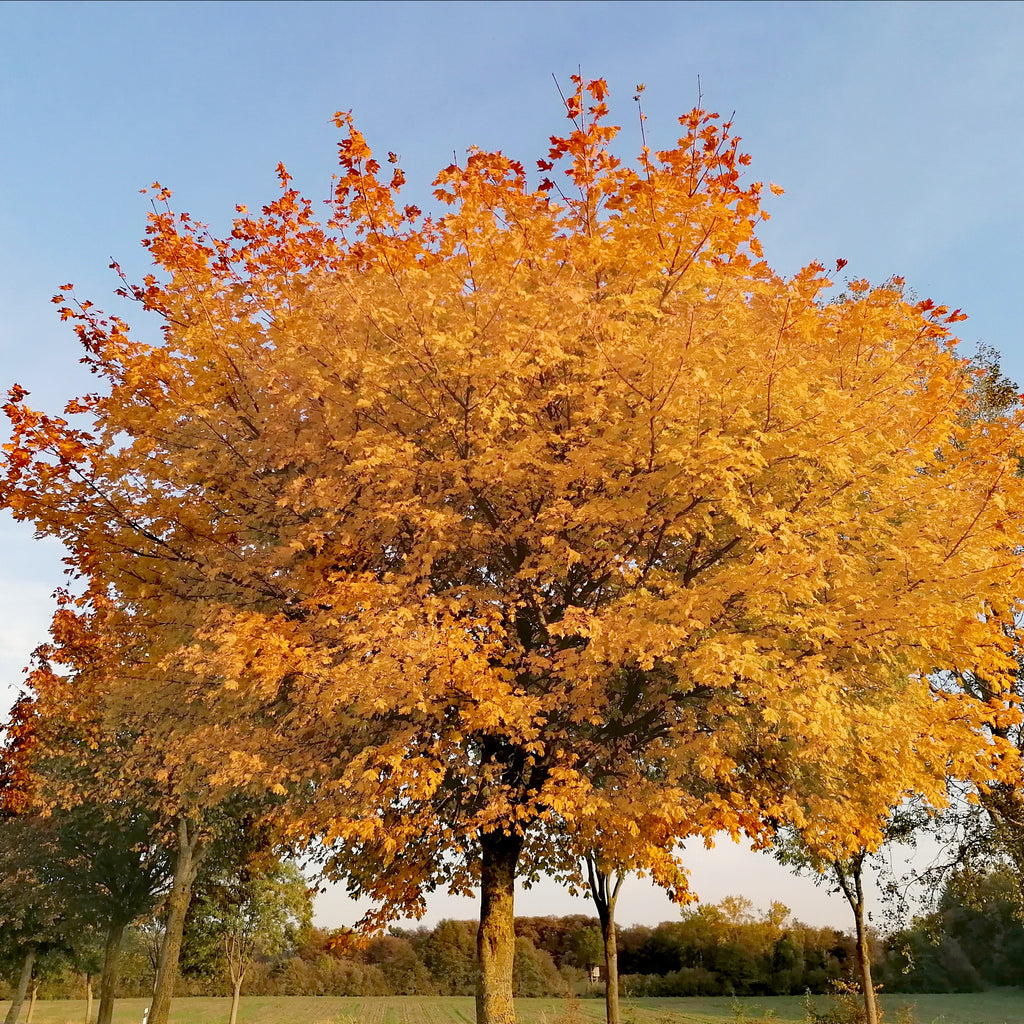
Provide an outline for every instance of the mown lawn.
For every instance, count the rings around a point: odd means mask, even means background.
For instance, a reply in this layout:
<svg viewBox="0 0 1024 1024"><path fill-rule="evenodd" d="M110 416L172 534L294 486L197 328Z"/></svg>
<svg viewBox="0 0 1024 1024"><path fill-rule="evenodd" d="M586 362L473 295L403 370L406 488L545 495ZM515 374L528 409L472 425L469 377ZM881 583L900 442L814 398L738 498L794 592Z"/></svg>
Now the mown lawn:
<svg viewBox="0 0 1024 1024"><path fill-rule="evenodd" d="M239 1024L474 1024L474 1000L469 997L243 997L239 1014ZM805 1000L801 997L741 998L700 998L628 999L623 1001L624 1024L785 1024L805 1021ZM1024 1024L1024 991L1014 989L978 994L906 996L882 996L882 1005L887 1024L901 1024L900 1008L913 1004L915 1024ZM517 1001L520 1024L587 1024L604 1021L604 1003L598 999L582 999L569 1004L557 999L526 999ZM178 998L172 1005L170 1024L224 1024L228 1017L228 998ZM41 1001L37 1002L32 1024L84 1024L85 1001ZM141 1024L147 1000L128 998L115 1004L114 1024ZM814 997L822 1010L827 1004L825 997ZM0 1003L0 1016L6 1013L8 1003Z"/></svg>

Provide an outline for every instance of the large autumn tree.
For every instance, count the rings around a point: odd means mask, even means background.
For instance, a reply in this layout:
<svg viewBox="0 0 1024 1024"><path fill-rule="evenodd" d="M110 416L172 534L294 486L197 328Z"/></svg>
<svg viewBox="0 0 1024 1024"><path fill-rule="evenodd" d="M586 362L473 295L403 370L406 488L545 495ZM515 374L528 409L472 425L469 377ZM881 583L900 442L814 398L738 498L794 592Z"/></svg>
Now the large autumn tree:
<svg viewBox="0 0 1024 1024"><path fill-rule="evenodd" d="M955 355L950 329L960 312L906 300L898 284L852 283L850 302L822 303L829 282L817 263L786 279L770 270L757 239L762 183L744 181L737 137L713 115L691 111L676 145L626 166L612 153L603 82L579 82L566 104L571 129L553 141L536 188L515 159L475 150L435 179L436 217L401 202L402 170L383 171L348 115L339 115L341 165L328 219L321 225L281 168L282 195L256 215L242 208L226 238L167 206L171 193L156 185L147 241L156 271L123 291L161 322L161 343L135 341L125 322L61 294L61 315L74 321L99 387L56 417L32 410L18 386L6 407L13 430L0 497L16 516L63 540L83 584L77 612L97 639L89 663L67 685L113 718L128 706L161 732L164 742L135 751L138 770L206 780L218 799L233 788L279 793L295 835L320 838L353 889L379 898L383 915L418 910L431 887L481 885L479 1020L512 1021L512 884L524 855L533 871L563 862L566 835L582 850L612 843L611 862L679 885L675 840L802 812L788 786L799 764L823 762L865 708L930 700L925 674L938 664L970 665L996 685L1013 663L984 609L1019 585L1021 484L1012 458L1020 417L977 418L970 369ZM960 713L966 743L982 706L978 701ZM832 824L856 829L854 802Z"/></svg>

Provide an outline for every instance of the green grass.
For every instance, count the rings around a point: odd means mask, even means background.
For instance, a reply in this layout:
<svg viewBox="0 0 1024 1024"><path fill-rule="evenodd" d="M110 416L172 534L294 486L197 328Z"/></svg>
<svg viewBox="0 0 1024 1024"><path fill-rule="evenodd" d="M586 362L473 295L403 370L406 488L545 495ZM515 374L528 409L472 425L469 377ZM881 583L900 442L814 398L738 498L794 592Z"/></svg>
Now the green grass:
<svg viewBox="0 0 1024 1024"><path fill-rule="evenodd" d="M238 1024L471 1024L476 1019L472 997L245 997L241 1002ZM805 1020L803 997L744 998L719 998L623 999L623 1024L792 1024ZM900 1007L914 1004L916 1024L1024 1024L1024 991L1007 989L978 994L882 996L882 1007L889 1024L895 1024ZM584 1024L604 1021L603 999L582 999L570 1007L559 999L526 999L517 1001L519 1024L558 1024L572 1020ZM229 1007L228 998L177 998L172 1005L170 1024L226 1024ZM36 1005L33 1024L84 1024L85 1001L40 1001ZM127 999L116 1002L113 1024L140 1024L148 1000ZM814 997L822 1009L827 1003L825 997ZM10 1004L0 1003L0 1019Z"/></svg>

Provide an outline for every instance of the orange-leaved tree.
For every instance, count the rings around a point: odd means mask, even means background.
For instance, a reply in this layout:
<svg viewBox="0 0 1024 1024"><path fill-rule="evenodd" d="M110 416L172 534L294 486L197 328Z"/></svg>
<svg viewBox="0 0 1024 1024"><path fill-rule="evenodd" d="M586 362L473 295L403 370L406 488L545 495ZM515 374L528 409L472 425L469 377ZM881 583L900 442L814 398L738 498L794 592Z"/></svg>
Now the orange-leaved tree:
<svg viewBox="0 0 1024 1024"><path fill-rule="evenodd" d="M156 272L123 290L162 322L162 343L135 341L124 321L59 295L61 314L74 322L100 386L58 418L32 410L16 386L6 407L13 429L0 496L15 515L64 540L88 601L103 603L131 643L97 643L90 684L175 736L160 748L171 763L208 766L212 786L277 792L295 835L322 839L354 889L379 898L383 916L420 909L430 888L481 886L479 1020L512 1021L513 883L524 850L533 871L562 862L565 835L615 837L614 863L675 883L674 842L695 832L758 827L763 802L748 795L777 774L770 814L799 813L781 766L820 757L867 704L898 704L936 664L968 665L996 681L1012 667L1004 640L983 615L987 604L1018 586L1021 494L1012 456L1021 418L977 419L970 375L949 334L960 312L905 300L898 285L853 284L851 301L827 306L819 264L784 279L767 266L757 238L762 184L740 178L746 162L728 125L697 109L683 118L679 142L627 166L613 154L604 83L575 81L566 136L553 138L539 187L505 154L474 151L436 177L437 217L401 203L402 170L383 171L348 115L339 115L341 172L323 225L281 169L282 195L256 215L242 208L226 238L171 210L159 185L147 237ZM854 802L833 823L855 829L860 814Z"/></svg>
<svg viewBox="0 0 1024 1024"><path fill-rule="evenodd" d="M111 1020L122 939L129 924L163 903L163 927L149 1021L166 1024L177 973L185 919L199 868L228 832L233 850L249 842L253 809L224 801L235 789L216 785L205 762L192 762L176 756L172 738L188 727L188 708L173 703L174 687L140 702L122 699L125 693L109 686L105 674L147 658L145 636L115 604L96 595L75 601L63 593L51 623L50 641L38 647L26 682L30 695L16 709L15 721L30 727L31 745L11 746L11 764L16 762L31 788L36 809L61 825L59 850L65 854L66 897L70 903L83 906L87 917L106 931L98 1023Z"/></svg>

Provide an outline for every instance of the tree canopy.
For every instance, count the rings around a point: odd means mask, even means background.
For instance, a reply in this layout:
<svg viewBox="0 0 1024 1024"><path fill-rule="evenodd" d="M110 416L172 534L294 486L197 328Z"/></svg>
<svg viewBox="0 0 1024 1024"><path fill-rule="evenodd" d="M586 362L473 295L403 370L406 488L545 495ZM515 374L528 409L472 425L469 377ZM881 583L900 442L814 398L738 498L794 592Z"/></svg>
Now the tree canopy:
<svg viewBox="0 0 1024 1024"><path fill-rule="evenodd" d="M786 278L769 268L756 233L763 183L744 181L745 157L730 124L698 109L683 117L677 145L624 164L615 153L603 82L575 80L566 135L553 138L536 187L515 159L474 149L434 180L435 214L401 203L402 170L381 168L348 114L338 114L340 170L323 224L280 167L281 195L256 215L241 207L226 237L169 207L170 191L156 184L146 241L156 272L120 291L159 319L161 342L137 341L126 323L61 290L60 314L74 323L99 386L56 417L32 410L16 385L5 408L13 430L0 497L16 516L63 540L83 587L59 614L57 636L88 643L70 701L117 720L130 707L167 741L137 746L127 765L159 773L192 801L253 789L278 795L293 836L322 840L354 890L377 897L384 917L420 910L429 889L483 884L483 1020L510 1020L510 1001L491 1002L493 970L511 978L511 886L521 854L537 869L564 863L565 842L682 887L673 847L688 834L760 829L765 818L807 820L802 765L828 766L835 747L878 740L889 787L876 803L829 804L829 831L850 844L906 788L940 789L948 747L917 756L923 736L956 734L965 749L1001 704L935 691L927 673L954 664L1002 687L1016 666L992 614L1019 585L1022 482L1015 469L1021 414L981 417L976 376L954 350L959 311L904 297L901 282L850 282L847 302L824 302L830 280L817 262Z"/></svg>

